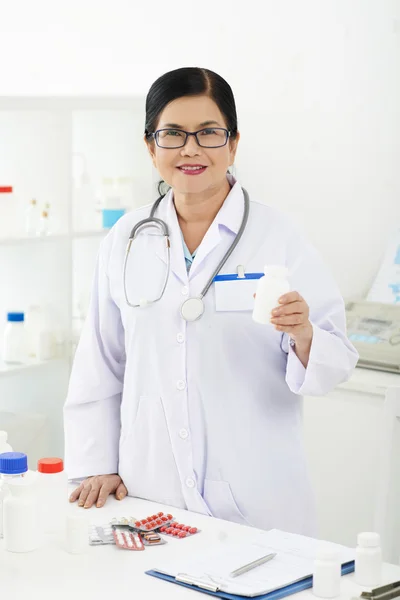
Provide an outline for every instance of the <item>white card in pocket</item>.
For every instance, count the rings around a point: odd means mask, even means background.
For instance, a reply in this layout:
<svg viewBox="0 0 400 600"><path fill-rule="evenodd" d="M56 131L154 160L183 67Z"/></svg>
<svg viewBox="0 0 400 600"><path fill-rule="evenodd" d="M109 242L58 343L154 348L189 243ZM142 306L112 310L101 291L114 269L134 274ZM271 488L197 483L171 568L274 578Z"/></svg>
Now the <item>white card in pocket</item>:
<svg viewBox="0 0 400 600"><path fill-rule="evenodd" d="M241 277L236 274L228 274L218 275L214 278L215 290L216 311L252 311L254 306L254 293L256 292L258 281L263 275L263 273L248 273Z"/></svg>

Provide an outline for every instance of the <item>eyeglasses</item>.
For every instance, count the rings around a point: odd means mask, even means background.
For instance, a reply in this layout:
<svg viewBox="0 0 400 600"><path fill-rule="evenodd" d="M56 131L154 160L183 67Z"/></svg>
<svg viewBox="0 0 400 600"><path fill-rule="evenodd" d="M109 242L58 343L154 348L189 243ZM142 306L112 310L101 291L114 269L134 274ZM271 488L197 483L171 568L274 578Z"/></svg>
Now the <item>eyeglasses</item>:
<svg viewBox="0 0 400 600"><path fill-rule="evenodd" d="M199 146L205 148L216 148L225 146L231 134L231 132L224 128L207 128L194 132L189 132L178 129L161 129L149 135L154 138L158 147L168 149L177 149L185 146L187 142L188 136L194 136Z"/></svg>

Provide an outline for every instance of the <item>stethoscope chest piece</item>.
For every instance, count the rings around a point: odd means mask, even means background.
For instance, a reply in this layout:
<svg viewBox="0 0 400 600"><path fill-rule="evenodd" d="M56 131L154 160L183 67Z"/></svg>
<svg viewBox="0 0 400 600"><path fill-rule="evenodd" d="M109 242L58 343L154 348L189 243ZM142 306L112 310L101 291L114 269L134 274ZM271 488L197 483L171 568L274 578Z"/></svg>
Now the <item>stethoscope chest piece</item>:
<svg viewBox="0 0 400 600"><path fill-rule="evenodd" d="M204 311L204 302L202 298L198 297L192 297L184 301L180 309L181 315L184 320L188 322L192 322L197 320L203 315Z"/></svg>

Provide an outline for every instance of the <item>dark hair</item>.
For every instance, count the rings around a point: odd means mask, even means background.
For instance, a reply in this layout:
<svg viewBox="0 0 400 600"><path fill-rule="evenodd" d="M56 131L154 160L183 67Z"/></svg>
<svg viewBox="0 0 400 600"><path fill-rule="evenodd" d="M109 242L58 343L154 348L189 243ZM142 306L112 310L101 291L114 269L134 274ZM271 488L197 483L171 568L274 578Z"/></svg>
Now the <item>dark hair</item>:
<svg viewBox="0 0 400 600"><path fill-rule="evenodd" d="M146 97L146 108L145 135L148 140L155 131L158 120L165 107L174 100L185 96L206 95L214 100L226 120L227 127L233 139L237 136L237 116L234 96L230 85L218 74L207 69L194 67L184 67L166 73L157 79L152 85ZM159 187L160 195L163 195L162 188L165 182L160 182Z"/></svg>

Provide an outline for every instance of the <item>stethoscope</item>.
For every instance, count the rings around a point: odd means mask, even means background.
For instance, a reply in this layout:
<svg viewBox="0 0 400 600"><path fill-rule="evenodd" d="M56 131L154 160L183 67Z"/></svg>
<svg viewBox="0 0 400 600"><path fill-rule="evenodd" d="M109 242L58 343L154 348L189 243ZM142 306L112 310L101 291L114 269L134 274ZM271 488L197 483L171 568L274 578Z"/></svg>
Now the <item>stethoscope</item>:
<svg viewBox="0 0 400 600"><path fill-rule="evenodd" d="M138 222L133 228L130 234L125 256L123 271L123 284L126 303L133 308L145 307L158 301L163 297L169 277L170 269L170 247L169 232L167 224L162 220L155 217L155 213L164 196L160 196L153 205L149 217ZM167 261L167 267L164 281L159 296L153 300L149 301L143 299L138 304L134 304L129 301L126 284L126 274L129 255L132 243L140 230L147 227L156 227L165 238ZM180 312L183 319L189 322L195 321L203 315L205 307L204 302L204 298L211 286L215 278L219 273L236 247L244 233L248 219L250 203L248 192L242 187L244 198L244 210L242 222L239 230L234 240L226 253L205 285L199 296L186 299L180 307Z"/></svg>

